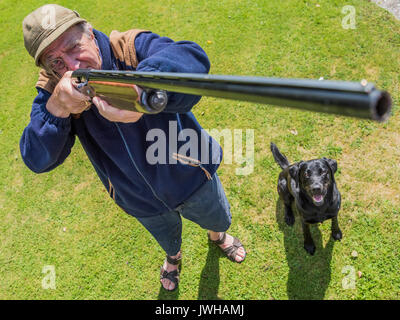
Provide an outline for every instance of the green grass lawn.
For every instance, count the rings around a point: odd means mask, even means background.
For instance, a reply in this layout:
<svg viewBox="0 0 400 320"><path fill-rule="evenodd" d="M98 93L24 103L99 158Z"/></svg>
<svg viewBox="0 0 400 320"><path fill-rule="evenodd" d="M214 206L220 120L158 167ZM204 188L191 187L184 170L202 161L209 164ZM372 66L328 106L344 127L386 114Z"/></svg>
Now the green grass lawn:
<svg viewBox="0 0 400 320"><path fill-rule="evenodd" d="M137 221L120 210L111 200L98 179L79 142L75 143L72 153L63 165L49 173L36 175L25 166L20 156L19 139L29 120L30 108L36 93L34 86L38 71L23 45L22 19L45 2L2 0L0 4L0 86L0 299L333 299L400 299L400 235L400 118L399 114L400 24L392 15L369 1L315 0L240 0L201 0L105 1L55 1L60 4L76 10L99 30L108 34L113 30L125 31L131 28L143 28L176 40L192 40L201 45L210 57L212 74L227 74L353 80L366 79L389 91L394 99L393 115L386 124L248 103L210 98L203 98L193 111L204 128L254 130L255 160L253 173L246 176L235 175L236 164L222 164L218 171L231 205L233 217L232 231L246 246L248 255L244 265L233 264L214 247L209 247L205 231L189 221L184 221L183 246L184 259L179 291L170 294L160 290L158 278L164 254L155 241ZM336 179L342 195L342 208L339 214L339 222L343 232L343 241L334 243L330 238L330 222L311 230L318 249L314 256L308 256L302 246L302 234L299 220L292 229L284 224L276 187L279 170L269 150L269 142L273 140L292 162L325 156L337 159L339 168ZM342 8L352 4L356 10L356 29L342 29ZM54 265L56 273L56 289L42 289L43 266ZM355 280L354 287L345 289L343 284L351 278Z"/></svg>

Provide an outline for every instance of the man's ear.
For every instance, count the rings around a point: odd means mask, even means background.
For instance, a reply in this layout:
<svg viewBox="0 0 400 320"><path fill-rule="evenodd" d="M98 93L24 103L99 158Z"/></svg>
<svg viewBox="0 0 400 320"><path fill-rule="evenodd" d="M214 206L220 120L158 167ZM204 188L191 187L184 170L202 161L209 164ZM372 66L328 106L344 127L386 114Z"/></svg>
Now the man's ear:
<svg viewBox="0 0 400 320"><path fill-rule="evenodd" d="M93 32L93 28L91 25L89 28L90 32L90 37L92 41L95 37Z"/></svg>
<svg viewBox="0 0 400 320"><path fill-rule="evenodd" d="M324 157L323 160L325 160L325 161L328 165L332 171L333 174L335 174L337 170L337 161L333 159L329 159Z"/></svg>

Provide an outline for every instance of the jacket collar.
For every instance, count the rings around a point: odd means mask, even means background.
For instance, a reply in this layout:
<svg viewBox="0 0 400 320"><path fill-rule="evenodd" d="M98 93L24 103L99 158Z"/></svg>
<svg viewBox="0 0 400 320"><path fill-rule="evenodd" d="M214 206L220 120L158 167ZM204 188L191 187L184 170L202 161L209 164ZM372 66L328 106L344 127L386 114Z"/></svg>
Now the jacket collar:
<svg viewBox="0 0 400 320"><path fill-rule="evenodd" d="M97 41L97 44L100 50L100 54L102 61L102 67L101 65L102 70L110 70L117 69L115 63L115 58L113 53L111 49L110 42L109 38L103 33L94 29L93 28L93 32Z"/></svg>

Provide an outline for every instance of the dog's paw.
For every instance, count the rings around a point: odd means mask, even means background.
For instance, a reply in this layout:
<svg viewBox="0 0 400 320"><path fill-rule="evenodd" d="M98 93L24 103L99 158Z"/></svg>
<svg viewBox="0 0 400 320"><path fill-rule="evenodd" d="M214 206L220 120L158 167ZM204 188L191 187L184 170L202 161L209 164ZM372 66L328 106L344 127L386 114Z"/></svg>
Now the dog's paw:
<svg viewBox="0 0 400 320"><path fill-rule="evenodd" d="M337 241L342 239L342 234L341 230L336 230L338 231L332 231L332 233L331 234L333 239Z"/></svg>
<svg viewBox="0 0 400 320"><path fill-rule="evenodd" d="M294 215L291 215L285 214L285 221L288 226L293 226L295 222L295 218Z"/></svg>
<svg viewBox="0 0 400 320"><path fill-rule="evenodd" d="M304 243L304 248L310 255L314 255L314 254L316 250L316 248L314 244L312 243L310 244Z"/></svg>

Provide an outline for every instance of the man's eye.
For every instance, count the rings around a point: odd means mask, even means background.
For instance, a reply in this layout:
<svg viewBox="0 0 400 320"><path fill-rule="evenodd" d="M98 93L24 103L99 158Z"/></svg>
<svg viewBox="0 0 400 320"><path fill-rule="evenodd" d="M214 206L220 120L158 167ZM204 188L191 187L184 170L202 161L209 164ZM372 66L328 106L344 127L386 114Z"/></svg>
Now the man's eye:
<svg viewBox="0 0 400 320"><path fill-rule="evenodd" d="M51 65L52 68L58 70L56 69L61 69L63 66L63 62L59 59L57 59L53 61Z"/></svg>

